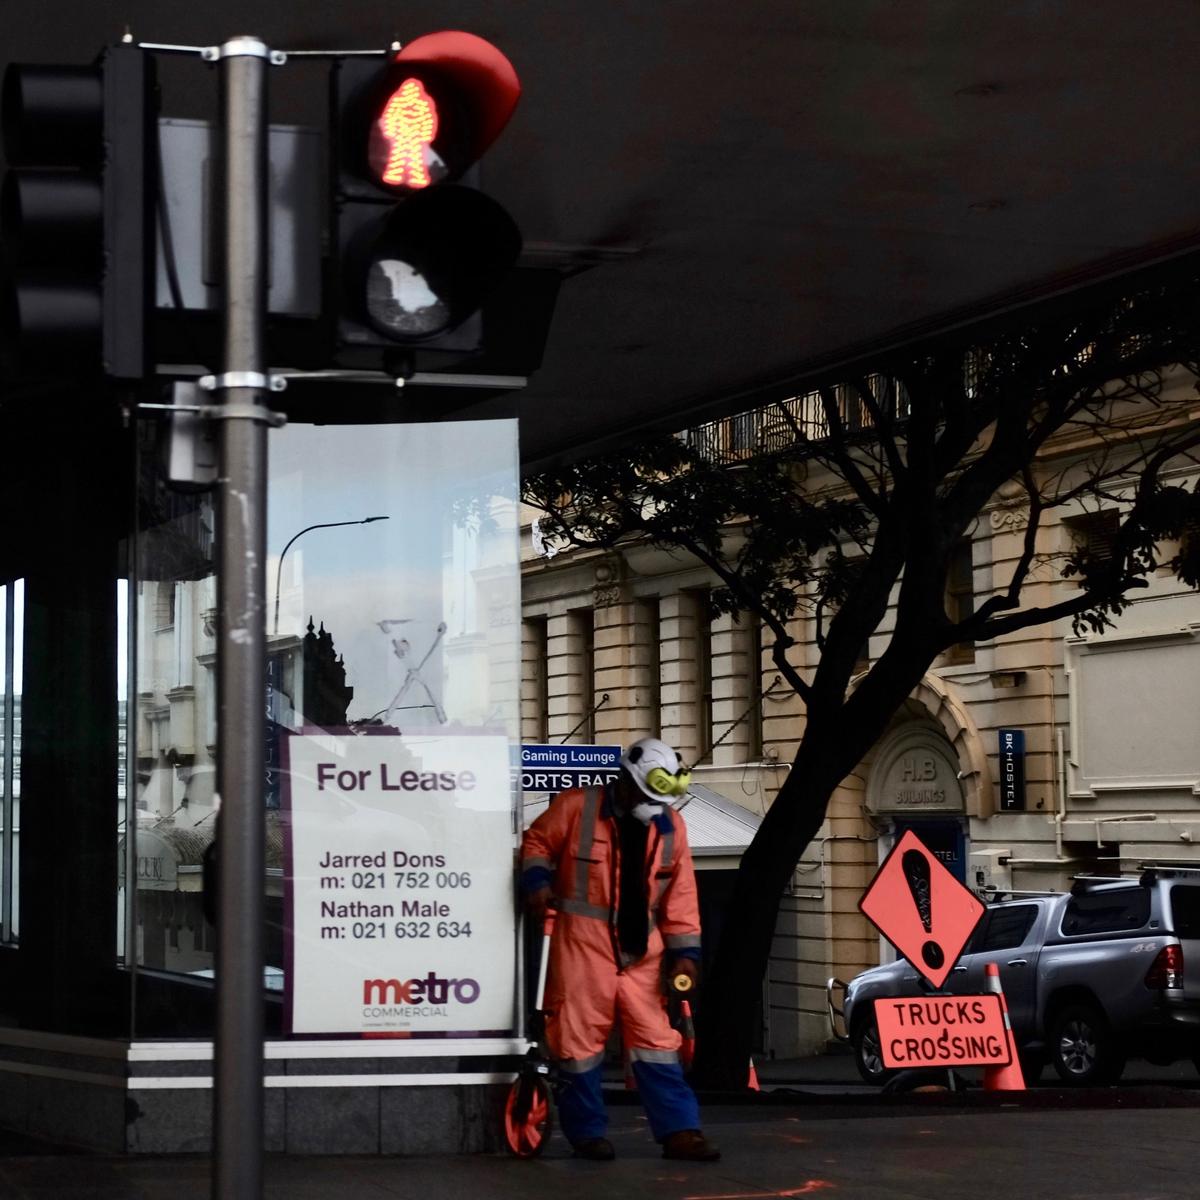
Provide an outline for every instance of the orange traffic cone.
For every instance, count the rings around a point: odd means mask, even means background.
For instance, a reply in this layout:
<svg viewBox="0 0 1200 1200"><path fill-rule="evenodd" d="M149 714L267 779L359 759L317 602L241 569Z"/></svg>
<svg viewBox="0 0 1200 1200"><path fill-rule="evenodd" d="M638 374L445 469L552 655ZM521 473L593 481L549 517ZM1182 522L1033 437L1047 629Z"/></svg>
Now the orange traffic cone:
<svg viewBox="0 0 1200 1200"><path fill-rule="evenodd" d="M987 963L985 969L986 973L985 988L987 992L999 995L1011 1062L1006 1066L993 1066L984 1068L984 1090L1025 1090L1025 1084L1019 1062L1016 1044L1001 984L998 965L994 963Z"/></svg>
<svg viewBox="0 0 1200 1200"><path fill-rule="evenodd" d="M749 1073L747 1086L749 1090L761 1091L752 1056L749 1062Z"/></svg>

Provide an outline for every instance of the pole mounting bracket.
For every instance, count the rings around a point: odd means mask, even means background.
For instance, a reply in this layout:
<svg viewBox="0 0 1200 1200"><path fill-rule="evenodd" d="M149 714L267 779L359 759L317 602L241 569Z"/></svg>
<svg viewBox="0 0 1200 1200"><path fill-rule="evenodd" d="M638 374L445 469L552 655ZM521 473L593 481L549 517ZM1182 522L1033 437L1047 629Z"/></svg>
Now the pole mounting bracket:
<svg viewBox="0 0 1200 1200"><path fill-rule="evenodd" d="M202 390L211 392L242 388L278 392L287 390L287 378L281 375L250 371L232 371L219 374L209 374L199 377L198 384Z"/></svg>
<svg viewBox="0 0 1200 1200"><path fill-rule="evenodd" d="M283 428L287 423L287 416L283 413L255 404L226 403L211 405L151 403L144 402L137 405L138 410L154 410L173 414L186 413L194 414L203 420L221 420L246 419L260 422L275 428Z"/></svg>
<svg viewBox="0 0 1200 1200"><path fill-rule="evenodd" d="M200 57L207 62L218 62L224 58L235 57L256 57L268 60L271 65L284 65L287 60L287 54L279 50L273 50L258 38L246 36L231 38L220 45L200 48Z"/></svg>

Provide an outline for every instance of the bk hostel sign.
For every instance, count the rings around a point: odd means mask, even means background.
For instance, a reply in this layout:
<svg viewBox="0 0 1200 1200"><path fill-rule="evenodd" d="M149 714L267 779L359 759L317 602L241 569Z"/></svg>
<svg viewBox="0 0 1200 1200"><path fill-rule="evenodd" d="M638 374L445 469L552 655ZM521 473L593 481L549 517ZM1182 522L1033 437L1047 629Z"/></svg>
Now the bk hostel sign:
<svg viewBox="0 0 1200 1200"><path fill-rule="evenodd" d="M1002 811L1022 811L1026 808L1025 797L1025 734L1023 729L1002 728L998 731L999 749L999 770Z"/></svg>

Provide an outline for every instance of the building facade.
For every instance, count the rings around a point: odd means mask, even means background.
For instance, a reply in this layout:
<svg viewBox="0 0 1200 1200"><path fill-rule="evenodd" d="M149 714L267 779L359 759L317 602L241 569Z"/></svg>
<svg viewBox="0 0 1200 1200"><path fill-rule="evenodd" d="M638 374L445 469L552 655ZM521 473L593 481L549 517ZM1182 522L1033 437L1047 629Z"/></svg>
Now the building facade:
<svg viewBox="0 0 1200 1200"><path fill-rule="evenodd" d="M1137 592L1113 630L1078 637L1066 619L984 643L953 647L933 665L868 755L837 789L820 832L797 865L782 903L764 994L761 1044L782 1058L816 1052L829 1040L825 986L830 975L844 979L894 954L858 910L859 899L882 859L903 831L911 828L969 887L997 891L1062 890L1076 874L1134 871L1144 862L1200 864L1200 740L1200 597L1162 568ZM767 811L791 763L804 727L804 706L777 674L754 619L710 618L706 595L719 581L689 555L634 544L617 552L546 553L535 509L524 513L522 733L526 741L617 743L652 733L676 745L700 784L757 817ZM995 494L956 553L948 581L946 607L961 616L1004 587L1024 546L1029 517L1020 488ZM1042 522L1026 602L1045 607L1076 588L1061 565L1082 544L1101 554L1125 503L1119 493L1100 507L1079 503ZM684 434L700 445L736 455L778 449L785 432L764 412L746 414ZM818 656L813 619L803 615L793 621L790 661L804 673ZM1084 453L1077 440L1048 445L1036 468L1046 474L1069 469ZM857 679L888 646L891 612L864 649ZM1180 372L1168 384L1167 398L1187 408L1196 380ZM1165 481L1193 487L1198 472L1182 460L1168 468Z"/></svg>

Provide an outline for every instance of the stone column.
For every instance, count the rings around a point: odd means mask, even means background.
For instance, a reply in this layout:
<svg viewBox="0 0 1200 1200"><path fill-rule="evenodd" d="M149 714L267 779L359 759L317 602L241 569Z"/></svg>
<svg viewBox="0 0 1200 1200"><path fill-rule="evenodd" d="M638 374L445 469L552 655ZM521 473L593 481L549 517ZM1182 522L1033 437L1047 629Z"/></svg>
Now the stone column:
<svg viewBox="0 0 1200 1200"><path fill-rule="evenodd" d="M543 743L547 736L547 622L543 617L522 620L521 633L521 735L523 742Z"/></svg>
<svg viewBox="0 0 1200 1200"><path fill-rule="evenodd" d="M723 739L713 752L712 760L715 767L746 763L751 757L752 714L743 716L758 698L761 687L760 665L753 660L754 634L751 617L744 615L738 623L730 615L722 614L712 625L713 740ZM756 759L762 748L757 745L752 748Z"/></svg>
<svg viewBox="0 0 1200 1200"><path fill-rule="evenodd" d="M579 725L585 714L594 704L592 680L584 678L585 622L592 621L592 614L585 610L574 610L550 616L547 622L547 651L548 741L561 742ZM578 742L582 730L570 739Z"/></svg>
<svg viewBox="0 0 1200 1200"><path fill-rule="evenodd" d="M660 736L662 719L659 596L642 597L631 606L632 638L631 661L632 694L629 711L629 727L632 737Z"/></svg>
<svg viewBox="0 0 1200 1200"><path fill-rule="evenodd" d="M595 715L596 740L598 744L624 745L647 732L644 687L639 688L638 660L640 651L638 631L637 607L633 601L621 557L613 555L598 561L594 566L595 640L595 688L597 704L607 693L608 699Z"/></svg>
<svg viewBox="0 0 1200 1200"><path fill-rule="evenodd" d="M699 758L701 741L698 735L699 705L697 654L698 607L695 598L684 592L663 597L660 603L662 738L675 748L685 762L693 763Z"/></svg>

